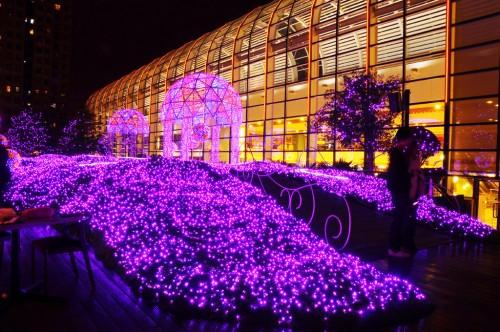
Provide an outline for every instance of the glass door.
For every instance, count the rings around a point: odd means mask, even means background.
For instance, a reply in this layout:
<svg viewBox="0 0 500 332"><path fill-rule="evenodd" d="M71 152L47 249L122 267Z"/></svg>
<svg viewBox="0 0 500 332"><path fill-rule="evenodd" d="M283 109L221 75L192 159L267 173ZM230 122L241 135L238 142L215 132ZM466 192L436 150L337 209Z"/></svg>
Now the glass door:
<svg viewBox="0 0 500 332"><path fill-rule="evenodd" d="M491 226L495 228L495 229L499 229L498 220L498 215L500 210L499 193L499 182L492 180L480 180L479 183L478 211L478 217L482 222Z"/></svg>

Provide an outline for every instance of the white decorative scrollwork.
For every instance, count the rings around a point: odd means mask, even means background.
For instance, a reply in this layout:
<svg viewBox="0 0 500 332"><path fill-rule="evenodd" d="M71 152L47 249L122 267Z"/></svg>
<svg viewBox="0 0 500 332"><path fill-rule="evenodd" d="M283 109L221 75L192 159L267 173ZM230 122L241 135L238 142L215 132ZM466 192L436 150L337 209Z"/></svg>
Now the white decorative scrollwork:
<svg viewBox="0 0 500 332"><path fill-rule="evenodd" d="M283 183L282 178L279 173L267 173L259 171L249 170L243 170L236 168L234 170L238 178L242 180L259 186L268 194L275 196L288 210L292 214L297 214L300 209L304 208L304 203L305 199L303 194L310 193L311 201L310 207L306 214L307 225L311 226L314 221L318 222L323 224L323 232L325 241L329 244L341 250L346 248L350 241L352 225L352 219L349 202L345 197L333 194L332 199L337 199L344 208L346 217L339 213L328 214L325 219L318 215L318 203L317 192L321 188L314 182L306 179L288 178L304 183L294 187ZM337 231L333 234L329 234L330 225L333 220L337 225ZM275 190L272 190L271 186L275 186Z"/></svg>

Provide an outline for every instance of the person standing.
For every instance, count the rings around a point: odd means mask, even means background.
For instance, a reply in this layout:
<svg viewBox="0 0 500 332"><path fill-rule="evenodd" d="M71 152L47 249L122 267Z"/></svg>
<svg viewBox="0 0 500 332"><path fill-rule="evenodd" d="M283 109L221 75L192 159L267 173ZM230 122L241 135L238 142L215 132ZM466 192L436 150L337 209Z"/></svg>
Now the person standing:
<svg viewBox="0 0 500 332"><path fill-rule="evenodd" d="M6 207L6 202L4 198L5 191L6 191L9 183L11 179L11 173L10 168L8 164L9 156L7 148L0 143L0 207Z"/></svg>
<svg viewBox="0 0 500 332"><path fill-rule="evenodd" d="M419 155L416 141L413 137L411 129L407 127L403 127L398 130L394 139L393 146L389 153L389 165L387 175L387 182L394 206L394 219L390 227L388 255L392 257L409 258L416 252L416 246L414 241L415 225L414 217L415 213L415 203L418 198L418 192L420 176L420 166Z"/></svg>

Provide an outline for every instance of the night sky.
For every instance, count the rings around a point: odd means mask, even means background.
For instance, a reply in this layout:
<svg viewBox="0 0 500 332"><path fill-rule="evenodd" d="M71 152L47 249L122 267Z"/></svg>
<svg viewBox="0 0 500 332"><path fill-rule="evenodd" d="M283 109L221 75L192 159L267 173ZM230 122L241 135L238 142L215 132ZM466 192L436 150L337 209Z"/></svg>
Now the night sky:
<svg viewBox="0 0 500 332"><path fill-rule="evenodd" d="M72 79L72 98L74 105L82 105L92 92L117 79L135 69L209 31L213 30L259 6L270 2L270 0L130 0L74 0L73 42Z"/></svg>

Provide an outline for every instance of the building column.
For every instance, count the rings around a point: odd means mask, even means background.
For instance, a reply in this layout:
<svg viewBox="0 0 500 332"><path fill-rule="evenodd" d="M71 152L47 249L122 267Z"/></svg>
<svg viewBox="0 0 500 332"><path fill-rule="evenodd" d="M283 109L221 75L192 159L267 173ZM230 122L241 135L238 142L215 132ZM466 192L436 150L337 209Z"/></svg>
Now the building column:
<svg viewBox="0 0 500 332"><path fill-rule="evenodd" d="M172 126L172 122L168 121L163 123L163 157L166 158L171 158L173 155L173 139L172 135L173 131Z"/></svg>
<svg viewBox="0 0 500 332"><path fill-rule="evenodd" d="M230 163L233 164L238 164L239 162L239 156L240 152L239 143L239 131L240 127L238 123L231 125L231 150Z"/></svg>
<svg viewBox="0 0 500 332"><path fill-rule="evenodd" d="M318 137L319 133L317 132L315 133L310 133L309 136L310 145L309 148L309 160L312 161L312 164L316 164L317 160L317 147ZM308 165L311 166L311 164Z"/></svg>
<svg viewBox="0 0 500 332"><path fill-rule="evenodd" d="M136 157L137 147L137 135L135 134L130 134L129 136L129 140L128 144L129 148L129 157Z"/></svg>
<svg viewBox="0 0 500 332"><path fill-rule="evenodd" d="M185 118L183 121L182 131L181 138L182 143L181 144L181 159L184 160L188 160L190 156L191 147L192 127L193 127L192 120L191 118Z"/></svg>
<svg viewBox="0 0 500 332"><path fill-rule="evenodd" d="M127 147L128 142L127 135L125 134L121 134L121 140L119 156L122 157L126 157Z"/></svg>
<svg viewBox="0 0 500 332"><path fill-rule="evenodd" d="M142 146L141 148L142 154L144 157L148 156L149 138L149 134L144 134L142 140Z"/></svg>
<svg viewBox="0 0 500 332"><path fill-rule="evenodd" d="M108 140L107 144L109 145L107 148L111 149L111 153L110 154L113 155L114 153L115 146L117 146L117 139L116 134L112 133L109 133L108 136ZM107 150L108 152L109 153L109 150Z"/></svg>
<svg viewBox="0 0 500 332"><path fill-rule="evenodd" d="M212 163L218 163L220 160L219 156L220 150L220 129L221 129L219 125L214 125L213 127L212 125L211 136L211 155L210 159Z"/></svg>

